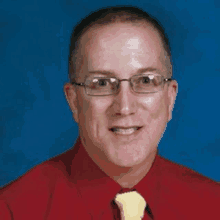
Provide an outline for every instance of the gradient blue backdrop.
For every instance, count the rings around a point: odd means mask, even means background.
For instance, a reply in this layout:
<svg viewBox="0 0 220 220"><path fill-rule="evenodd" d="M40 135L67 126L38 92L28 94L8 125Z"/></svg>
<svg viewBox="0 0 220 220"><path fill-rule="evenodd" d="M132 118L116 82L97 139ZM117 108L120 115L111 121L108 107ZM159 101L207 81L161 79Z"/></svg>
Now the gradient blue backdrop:
<svg viewBox="0 0 220 220"><path fill-rule="evenodd" d="M83 17L93 10L110 5L132 5L141 7L160 20L167 31L171 44L174 66L174 76L180 85L172 120L169 124L159 146L160 155L191 168L215 180L220 182L220 116L219 93L220 68L219 64L220 56L219 40L220 4L219 0L138 0L134 1L128 0L109 0L101 1L95 0L91 1L83 0L79 1L69 0L0 0L0 92L1 96L0 107L0 187L17 178L36 165L71 148L78 135L78 127L74 121L63 92L63 84L68 81L68 58L69 38L73 27L79 19Z"/></svg>

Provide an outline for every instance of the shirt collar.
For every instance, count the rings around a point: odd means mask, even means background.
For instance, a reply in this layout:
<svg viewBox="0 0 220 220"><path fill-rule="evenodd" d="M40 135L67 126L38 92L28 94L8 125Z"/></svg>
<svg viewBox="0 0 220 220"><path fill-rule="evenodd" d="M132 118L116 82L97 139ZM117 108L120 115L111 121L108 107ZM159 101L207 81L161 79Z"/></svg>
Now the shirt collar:
<svg viewBox="0 0 220 220"><path fill-rule="evenodd" d="M73 181L78 190L79 193L86 205L89 211L94 214L95 206L99 203L99 210L106 209L106 205L110 205L110 203L114 198L117 193L121 193L135 190L139 192L144 198L148 205L149 212L155 213L159 194L160 188L160 158L157 154L151 168L145 177L136 185L132 189L123 188L116 182L108 176L95 164L86 151L79 138L78 138L73 151L74 158L72 162L71 171L71 176L73 177Z"/></svg>

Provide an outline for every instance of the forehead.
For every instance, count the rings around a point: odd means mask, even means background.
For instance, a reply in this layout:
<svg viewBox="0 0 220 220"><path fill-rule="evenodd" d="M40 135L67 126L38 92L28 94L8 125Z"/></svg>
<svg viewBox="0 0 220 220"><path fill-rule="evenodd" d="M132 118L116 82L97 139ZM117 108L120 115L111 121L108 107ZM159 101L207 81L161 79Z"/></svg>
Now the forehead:
<svg viewBox="0 0 220 220"><path fill-rule="evenodd" d="M82 36L81 41L80 40L81 45L85 45L86 47L103 46L107 45L109 41L110 45L115 43L116 42L119 46L131 38L139 39L139 40L142 44L146 43L146 46L152 45L161 47L162 45L161 39L157 30L150 24L140 23L141 24L136 23L132 24L128 23L121 23L117 24L112 24L104 26L98 27L100 26L95 26L91 28Z"/></svg>
<svg viewBox="0 0 220 220"><path fill-rule="evenodd" d="M141 40L145 41L146 44L152 44L152 43L156 46L162 46L162 42L158 32L151 24L143 23L118 23L114 24L111 24L103 26L95 26L91 28L85 33L83 35L80 41L81 45L86 45L86 47L90 46L102 46L106 45L102 43L109 41L110 44L115 42L116 41L119 45L128 39L132 37Z"/></svg>
<svg viewBox="0 0 220 220"><path fill-rule="evenodd" d="M91 29L84 34L81 40L82 51L84 54L84 67L92 70L95 69L99 69L110 70L115 68L116 72L117 71L121 70L126 71L133 69L142 68L146 68L153 65L159 65L159 61L163 62L164 51L161 39L158 32L150 25L144 24L140 25L128 24L113 24L108 26L100 27L96 27Z"/></svg>

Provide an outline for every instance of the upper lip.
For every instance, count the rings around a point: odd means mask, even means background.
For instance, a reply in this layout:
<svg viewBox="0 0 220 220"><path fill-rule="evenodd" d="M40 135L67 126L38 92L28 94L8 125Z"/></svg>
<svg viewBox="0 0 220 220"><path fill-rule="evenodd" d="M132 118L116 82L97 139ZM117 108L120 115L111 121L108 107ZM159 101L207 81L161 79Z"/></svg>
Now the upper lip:
<svg viewBox="0 0 220 220"><path fill-rule="evenodd" d="M117 128L122 129L126 129L136 127L144 127L140 125L138 125L124 126L116 126L118 125L110 127L110 129Z"/></svg>

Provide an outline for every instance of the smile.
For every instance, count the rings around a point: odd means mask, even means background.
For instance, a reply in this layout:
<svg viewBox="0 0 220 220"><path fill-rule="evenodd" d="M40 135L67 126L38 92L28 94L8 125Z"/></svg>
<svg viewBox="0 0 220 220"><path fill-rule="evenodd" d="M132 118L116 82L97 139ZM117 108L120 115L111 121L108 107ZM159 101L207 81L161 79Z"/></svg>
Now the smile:
<svg viewBox="0 0 220 220"><path fill-rule="evenodd" d="M132 134L138 130L142 128L143 127L132 127L126 128L114 127L110 129L114 134L121 135L130 135Z"/></svg>

